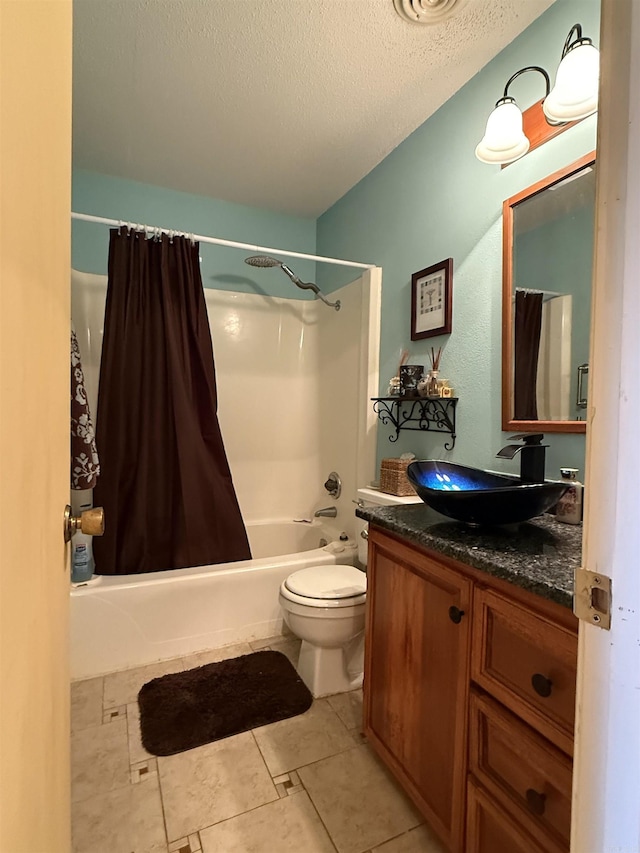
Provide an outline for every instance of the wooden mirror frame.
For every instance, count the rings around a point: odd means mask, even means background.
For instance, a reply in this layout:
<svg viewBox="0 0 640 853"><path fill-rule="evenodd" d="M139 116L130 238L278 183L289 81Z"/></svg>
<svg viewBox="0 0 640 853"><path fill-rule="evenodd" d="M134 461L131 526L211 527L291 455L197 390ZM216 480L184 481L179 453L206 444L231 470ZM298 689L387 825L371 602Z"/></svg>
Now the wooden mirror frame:
<svg viewBox="0 0 640 853"><path fill-rule="evenodd" d="M596 161L596 152L593 151L563 169L553 173L503 202L503 289L502 312L502 430L520 432L586 433L586 421L515 420L512 416L514 392L514 361L512 341L513 331L513 309L512 305L513 289L513 208L519 203L538 194L544 190Z"/></svg>

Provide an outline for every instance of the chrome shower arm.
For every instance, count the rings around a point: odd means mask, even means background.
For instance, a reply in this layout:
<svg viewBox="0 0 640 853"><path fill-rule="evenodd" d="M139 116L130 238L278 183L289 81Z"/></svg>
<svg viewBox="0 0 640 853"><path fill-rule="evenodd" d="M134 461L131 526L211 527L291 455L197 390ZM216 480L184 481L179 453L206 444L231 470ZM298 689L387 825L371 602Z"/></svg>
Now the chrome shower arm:
<svg viewBox="0 0 640 853"><path fill-rule="evenodd" d="M321 292L317 284L304 282L284 263L272 257L259 255L250 257L245 259L245 263L253 266L262 268L279 266L296 286L302 289L308 289L313 291L316 296L328 306L340 310L341 304L339 300L332 302L327 299Z"/></svg>
<svg viewBox="0 0 640 853"><path fill-rule="evenodd" d="M320 289L315 283L303 282L286 264L282 263L281 267L295 285L302 289L308 289L313 291L317 298L318 298L330 307L340 310L340 301L338 300L334 302L329 301L320 290Z"/></svg>
<svg viewBox="0 0 640 853"><path fill-rule="evenodd" d="M334 302L329 301L320 291L321 290L317 289L316 294L317 298L321 299L327 306L335 308L336 311L340 310L341 304L339 299Z"/></svg>

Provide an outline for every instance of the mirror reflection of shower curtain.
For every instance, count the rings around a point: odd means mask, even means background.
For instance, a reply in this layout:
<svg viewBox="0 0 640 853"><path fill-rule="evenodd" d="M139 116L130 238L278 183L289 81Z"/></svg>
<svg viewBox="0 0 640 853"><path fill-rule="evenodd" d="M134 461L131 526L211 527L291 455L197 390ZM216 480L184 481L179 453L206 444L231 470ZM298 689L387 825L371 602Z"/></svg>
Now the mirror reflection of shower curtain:
<svg viewBox="0 0 640 853"><path fill-rule="evenodd" d="M541 331L538 364L537 397L538 416L540 420L569 420L574 416L570 410L571 396L571 341L572 319L572 295L564 295L543 301Z"/></svg>
<svg viewBox="0 0 640 853"><path fill-rule="evenodd" d="M538 420L536 389L542 315L542 293L533 293L516 289L515 297L514 340L514 420Z"/></svg>
<svg viewBox="0 0 640 853"><path fill-rule="evenodd" d="M249 559L249 544L235 493L218 422L216 382L211 339L198 261L198 246L181 237L147 240L142 233L112 230L109 251L109 274L99 386L96 438L103 469L93 499L105 508L105 535L94 542L97 574L130 574Z"/></svg>

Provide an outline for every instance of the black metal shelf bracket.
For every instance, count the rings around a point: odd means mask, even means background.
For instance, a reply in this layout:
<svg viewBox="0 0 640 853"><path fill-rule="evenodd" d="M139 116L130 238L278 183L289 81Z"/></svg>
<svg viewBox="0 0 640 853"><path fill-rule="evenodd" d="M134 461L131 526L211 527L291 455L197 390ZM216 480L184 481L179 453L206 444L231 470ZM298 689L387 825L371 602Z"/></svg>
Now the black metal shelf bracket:
<svg viewBox="0 0 640 853"><path fill-rule="evenodd" d="M393 442L397 441L401 430L447 433L451 435L451 440L443 445L446 450L453 450L456 438L456 409L458 398L425 398L377 397L372 399L374 411L383 424L392 426L395 432L389 436L389 441Z"/></svg>

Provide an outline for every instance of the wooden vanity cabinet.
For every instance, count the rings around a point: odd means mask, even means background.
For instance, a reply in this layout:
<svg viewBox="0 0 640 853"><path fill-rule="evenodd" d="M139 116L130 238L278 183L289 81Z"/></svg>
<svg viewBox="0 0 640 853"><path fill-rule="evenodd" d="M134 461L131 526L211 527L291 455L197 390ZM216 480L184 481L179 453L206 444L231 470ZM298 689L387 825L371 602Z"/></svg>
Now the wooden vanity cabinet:
<svg viewBox="0 0 640 853"><path fill-rule="evenodd" d="M364 695L364 730L369 741L452 853L564 853L569 850L573 728L577 650L577 621L570 610L444 557L439 558L374 527L369 531L368 595Z"/></svg>
<svg viewBox="0 0 640 853"><path fill-rule="evenodd" d="M451 850L461 850L463 829L466 776L466 721L469 678L470 610L473 585L468 579L402 543L371 528L369 536L367 626L366 642L364 731L370 743L409 794L434 829Z"/></svg>

